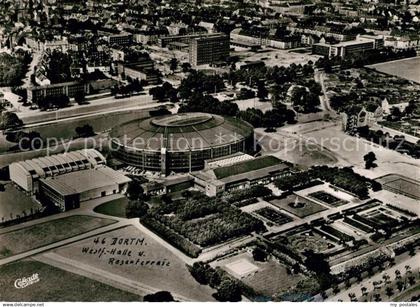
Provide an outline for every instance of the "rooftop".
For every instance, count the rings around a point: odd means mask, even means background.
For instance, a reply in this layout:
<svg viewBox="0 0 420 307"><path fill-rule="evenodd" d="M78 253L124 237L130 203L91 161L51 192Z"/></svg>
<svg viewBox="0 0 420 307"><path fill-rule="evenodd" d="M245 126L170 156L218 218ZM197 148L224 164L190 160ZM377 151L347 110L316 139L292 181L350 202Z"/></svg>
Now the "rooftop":
<svg viewBox="0 0 420 307"><path fill-rule="evenodd" d="M81 193L106 186L117 184L117 185L127 183L131 181L131 179L116 171L106 166L100 166L102 167L93 168L65 174L45 179L41 179L41 181L62 195L69 195Z"/></svg>

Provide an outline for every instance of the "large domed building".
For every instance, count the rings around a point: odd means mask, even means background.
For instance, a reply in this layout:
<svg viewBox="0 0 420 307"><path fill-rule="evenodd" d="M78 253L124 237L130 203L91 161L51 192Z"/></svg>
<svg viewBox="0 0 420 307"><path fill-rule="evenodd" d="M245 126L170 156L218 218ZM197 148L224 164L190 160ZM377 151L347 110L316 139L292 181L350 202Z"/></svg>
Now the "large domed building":
<svg viewBox="0 0 420 307"><path fill-rule="evenodd" d="M188 172L203 169L205 160L217 158L240 152L248 153L252 152L254 144L254 131L251 125L239 119L204 113L184 113L137 120L125 123L114 128L110 133L113 157L124 163L146 170L157 171L167 174L174 172Z"/></svg>

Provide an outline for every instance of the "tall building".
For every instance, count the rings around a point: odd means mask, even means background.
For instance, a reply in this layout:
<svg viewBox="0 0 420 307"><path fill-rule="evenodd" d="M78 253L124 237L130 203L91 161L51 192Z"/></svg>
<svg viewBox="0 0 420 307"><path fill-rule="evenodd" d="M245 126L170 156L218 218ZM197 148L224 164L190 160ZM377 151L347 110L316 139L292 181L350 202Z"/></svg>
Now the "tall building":
<svg viewBox="0 0 420 307"><path fill-rule="evenodd" d="M230 39L229 35L219 34L220 35L205 36L199 37L191 40L189 48L189 61L191 65L196 66L207 64L211 64L220 61L229 56L230 44Z"/></svg>

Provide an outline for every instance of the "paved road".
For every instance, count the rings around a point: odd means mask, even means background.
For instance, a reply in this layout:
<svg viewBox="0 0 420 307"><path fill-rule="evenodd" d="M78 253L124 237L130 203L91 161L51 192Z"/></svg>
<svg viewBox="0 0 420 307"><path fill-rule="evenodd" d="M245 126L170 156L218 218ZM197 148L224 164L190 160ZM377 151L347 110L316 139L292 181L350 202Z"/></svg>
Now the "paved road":
<svg viewBox="0 0 420 307"><path fill-rule="evenodd" d="M34 52L32 55L32 60L29 66L29 68L27 72L23 81L24 82L23 87L23 88L27 88L31 86L31 76L34 72L35 68L35 66L37 66L41 58L42 53L40 52Z"/></svg>
<svg viewBox="0 0 420 307"><path fill-rule="evenodd" d="M154 102L146 103L137 103L126 105L115 105L106 107L102 106L92 106L98 108L93 108L90 110L82 111L84 110L76 111L74 113L67 116L57 116L57 112L39 112L28 117L24 117L22 113L18 114L25 124L24 128L30 128L53 123L69 121L77 119L86 118L99 115L103 115L134 110L153 109L165 104L167 103L163 103L158 105Z"/></svg>
<svg viewBox="0 0 420 307"><path fill-rule="evenodd" d="M382 281L382 276L386 273L393 278L395 274L395 270L400 270L402 274L404 274L406 265L410 266L413 273L417 272L420 267L420 254L418 254L413 257L408 258L389 268L383 271L376 274L370 278L359 283L353 286L348 289L342 291L335 296L331 296L325 301L333 301L337 302L339 300L346 301L350 301L348 294L351 293L355 293L357 298L362 296L361 287L366 287L368 292L372 291L374 287L373 285L373 281Z"/></svg>
<svg viewBox="0 0 420 307"><path fill-rule="evenodd" d="M380 130L386 133L388 132L390 136L401 135L403 135L404 136L406 141L410 142L415 144L416 143L420 140L420 138L414 136L388 127L376 123L374 124L373 124L371 128L374 130Z"/></svg>

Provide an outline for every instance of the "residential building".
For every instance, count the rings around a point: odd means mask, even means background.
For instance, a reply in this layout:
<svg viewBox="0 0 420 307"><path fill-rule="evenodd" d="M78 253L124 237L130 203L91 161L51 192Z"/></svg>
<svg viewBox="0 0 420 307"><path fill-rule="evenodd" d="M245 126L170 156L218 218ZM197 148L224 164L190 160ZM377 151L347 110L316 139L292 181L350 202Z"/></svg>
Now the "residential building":
<svg viewBox="0 0 420 307"><path fill-rule="evenodd" d="M230 39L228 35L222 34L211 36L204 36L191 40L189 48L189 61L191 65L196 66L207 64L212 64L219 61L223 60L229 56L230 46Z"/></svg>

